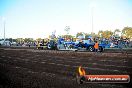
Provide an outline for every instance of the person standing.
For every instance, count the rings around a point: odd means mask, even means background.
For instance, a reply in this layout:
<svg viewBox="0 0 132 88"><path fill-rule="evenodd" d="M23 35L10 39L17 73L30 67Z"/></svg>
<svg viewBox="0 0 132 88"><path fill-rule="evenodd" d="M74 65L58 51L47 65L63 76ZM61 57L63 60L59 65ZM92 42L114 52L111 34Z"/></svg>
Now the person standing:
<svg viewBox="0 0 132 88"><path fill-rule="evenodd" d="M118 47L123 54L123 40L121 39L119 40L118 41Z"/></svg>
<svg viewBox="0 0 132 88"><path fill-rule="evenodd" d="M95 40L95 45L94 46L95 52L98 52L99 46L98 42L96 41Z"/></svg>

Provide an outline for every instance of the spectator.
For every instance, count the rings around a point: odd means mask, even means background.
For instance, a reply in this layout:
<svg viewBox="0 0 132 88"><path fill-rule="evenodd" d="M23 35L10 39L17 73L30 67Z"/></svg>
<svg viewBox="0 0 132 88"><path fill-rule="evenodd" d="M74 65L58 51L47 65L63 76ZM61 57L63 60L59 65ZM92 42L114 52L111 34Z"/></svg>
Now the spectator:
<svg viewBox="0 0 132 88"><path fill-rule="evenodd" d="M118 42L118 47L121 51L122 53L123 51L123 42L124 41L120 40Z"/></svg>
<svg viewBox="0 0 132 88"><path fill-rule="evenodd" d="M126 43L127 49L129 46L130 41L127 39Z"/></svg>
<svg viewBox="0 0 132 88"><path fill-rule="evenodd" d="M28 45L30 48L30 43Z"/></svg>

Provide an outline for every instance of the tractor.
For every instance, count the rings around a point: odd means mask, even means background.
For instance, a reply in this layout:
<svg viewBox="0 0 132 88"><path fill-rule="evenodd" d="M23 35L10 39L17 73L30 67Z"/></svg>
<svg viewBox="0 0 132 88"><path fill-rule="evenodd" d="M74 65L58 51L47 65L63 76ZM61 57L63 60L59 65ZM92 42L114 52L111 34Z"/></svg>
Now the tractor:
<svg viewBox="0 0 132 88"><path fill-rule="evenodd" d="M81 40L83 41L79 41L78 43L75 43L75 48L79 50L83 51L83 50L92 52L95 51L94 46L95 43L94 42L88 43L88 40ZM99 45L99 52L102 52L104 50L105 46L106 45L100 44Z"/></svg>

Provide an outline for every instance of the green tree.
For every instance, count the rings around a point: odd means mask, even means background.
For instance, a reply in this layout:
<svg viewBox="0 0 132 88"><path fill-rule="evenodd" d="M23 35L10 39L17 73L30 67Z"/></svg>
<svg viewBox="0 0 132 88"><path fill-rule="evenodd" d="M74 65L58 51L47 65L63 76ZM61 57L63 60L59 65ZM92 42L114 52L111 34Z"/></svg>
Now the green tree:
<svg viewBox="0 0 132 88"><path fill-rule="evenodd" d="M41 38L37 38L36 40L37 42L41 42L43 40Z"/></svg>
<svg viewBox="0 0 132 88"><path fill-rule="evenodd" d="M113 34L115 37L119 37L119 33L122 32L118 29L115 29L113 33Z"/></svg>
<svg viewBox="0 0 132 88"><path fill-rule="evenodd" d="M117 32L122 32L118 29L115 29L114 32L115 35L116 33Z"/></svg>
<svg viewBox="0 0 132 88"><path fill-rule="evenodd" d="M7 38L4 40L7 40L11 42L14 40L11 38Z"/></svg>
<svg viewBox="0 0 132 88"><path fill-rule="evenodd" d="M98 38L99 37L98 34L92 33L92 38Z"/></svg>
<svg viewBox="0 0 132 88"><path fill-rule="evenodd" d="M17 39L12 39L12 42L17 42Z"/></svg>
<svg viewBox="0 0 132 88"><path fill-rule="evenodd" d="M67 41L67 39L71 39L75 37L71 35L62 35L62 38L65 38Z"/></svg>
<svg viewBox="0 0 132 88"><path fill-rule="evenodd" d="M82 36L86 33L82 32L78 32L76 35L76 38L80 36Z"/></svg>
<svg viewBox="0 0 132 88"><path fill-rule="evenodd" d="M94 33L90 33L89 35L89 33L79 32L76 34L76 38L80 36L84 36L86 40L87 39L88 39L89 36L92 36L92 38L97 38L98 36L98 35Z"/></svg>
<svg viewBox="0 0 132 88"><path fill-rule="evenodd" d="M89 36L93 36L91 35L93 34L85 33L85 39L88 39Z"/></svg>
<svg viewBox="0 0 132 88"><path fill-rule="evenodd" d="M122 34L126 36L128 38L132 38L132 27L124 27L123 31L122 29Z"/></svg>
<svg viewBox="0 0 132 88"><path fill-rule="evenodd" d="M33 38L26 38L25 37L24 42L33 42L34 41Z"/></svg>
<svg viewBox="0 0 132 88"><path fill-rule="evenodd" d="M98 31L98 36L101 37L102 37L103 31L101 30Z"/></svg>
<svg viewBox="0 0 132 88"><path fill-rule="evenodd" d="M101 34L101 37L106 38L110 38L113 34L113 32L108 30L104 31L99 31L98 34Z"/></svg>
<svg viewBox="0 0 132 88"><path fill-rule="evenodd" d="M24 39L22 38L18 38L16 39L17 43L21 43L20 44L24 42Z"/></svg>

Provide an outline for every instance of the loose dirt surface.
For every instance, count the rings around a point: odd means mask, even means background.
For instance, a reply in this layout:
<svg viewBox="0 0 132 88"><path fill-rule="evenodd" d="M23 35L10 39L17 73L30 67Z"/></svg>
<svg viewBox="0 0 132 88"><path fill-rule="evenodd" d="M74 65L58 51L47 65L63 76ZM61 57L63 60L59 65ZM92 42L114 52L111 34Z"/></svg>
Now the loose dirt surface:
<svg viewBox="0 0 132 88"><path fill-rule="evenodd" d="M119 74L125 75L126 74L132 76L132 53L106 53L102 53L86 52L82 52L62 51L40 50L28 49L18 49L4 48L0 48L0 88L132 88L131 86L131 82L126 84L118 84L114 83L110 84L106 83L105 84L101 83L95 83L97 84L92 83L84 84L81 85L77 84L76 79L77 68L80 66L84 67L85 71L86 69L86 74L92 74L90 75L99 74L116 74L114 75Z"/></svg>

